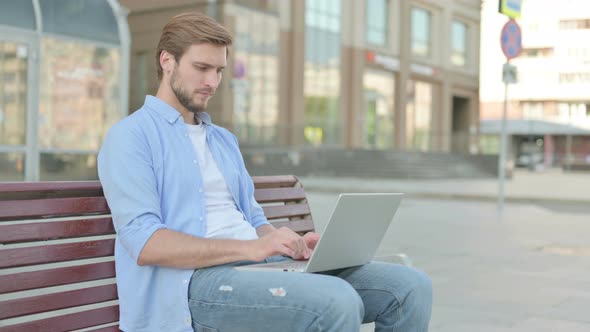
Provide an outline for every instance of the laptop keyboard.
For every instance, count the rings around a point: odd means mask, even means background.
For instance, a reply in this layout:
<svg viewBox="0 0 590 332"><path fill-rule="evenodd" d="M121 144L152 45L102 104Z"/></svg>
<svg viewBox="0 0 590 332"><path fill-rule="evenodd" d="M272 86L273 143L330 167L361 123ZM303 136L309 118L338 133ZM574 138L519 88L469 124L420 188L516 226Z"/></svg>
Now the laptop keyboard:
<svg viewBox="0 0 590 332"><path fill-rule="evenodd" d="M303 270L306 268L308 261L306 260L302 260L304 261L293 261L279 262L271 263L259 264L258 267L278 268L282 268L292 270Z"/></svg>

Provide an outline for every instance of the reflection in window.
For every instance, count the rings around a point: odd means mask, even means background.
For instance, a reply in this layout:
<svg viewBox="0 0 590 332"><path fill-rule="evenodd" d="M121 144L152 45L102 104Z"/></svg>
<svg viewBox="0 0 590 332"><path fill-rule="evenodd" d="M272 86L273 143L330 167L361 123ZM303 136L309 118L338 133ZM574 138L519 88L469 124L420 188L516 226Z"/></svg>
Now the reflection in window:
<svg viewBox="0 0 590 332"><path fill-rule="evenodd" d="M54 38L43 38L41 46L41 68L39 126L39 139L41 148L71 149L97 152L109 127L120 118L119 87L119 53L118 49L105 48L79 42L66 41Z"/></svg>
<svg viewBox="0 0 590 332"><path fill-rule="evenodd" d="M394 77L392 73L377 71L366 71L364 75L365 102L366 108L363 118L361 131L365 147L384 149L392 147L394 138Z"/></svg>
<svg viewBox="0 0 590 332"><path fill-rule="evenodd" d="M433 88L431 84L424 82L408 80L407 85L406 123L406 144L409 149L428 151L430 148L431 132L431 120Z"/></svg>
<svg viewBox="0 0 590 332"><path fill-rule="evenodd" d="M466 57L467 33L467 29L466 24L458 21L453 21L451 27L451 42L452 46L451 53L451 64L458 66L465 66L466 62Z"/></svg>
<svg viewBox="0 0 590 332"><path fill-rule="evenodd" d="M22 1L1 0L0 3L1 10L0 11L0 25L10 26L32 30L36 30L35 13L32 1Z"/></svg>
<svg viewBox="0 0 590 332"><path fill-rule="evenodd" d="M97 168L96 166L97 162L95 154L42 153L41 152L40 159L41 157L40 180L44 181L53 180L51 181L70 180L74 179L79 180L94 180L98 179Z"/></svg>
<svg viewBox="0 0 590 332"><path fill-rule="evenodd" d="M44 0L39 3L43 17L42 23L43 31L54 34L110 43L119 44L118 26L112 9L106 1L57 0Z"/></svg>
<svg viewBox="0 0 590 332"><path fill-rule="evenodd" d="M306 143L314 145L329 144L335 145L340 143L339 113L340 75L340 27L341 9L339 0L306 0L305 58L304 88L305 102L305 123L304 134Z"/></svg>
<svg viewBox="0 0 590 332"><path fill-rule="evenodd" d="M28 50L26 46L10 42L6 42L0 41L0 145L25 145L25 134L27 107L27 64Z"/></svg>
<svg viewBox="0 0 590 332"><path fill-rule="evenodd" d="M381 46L385 46L386 44L388 25L387 17L388 11L388 0L367 0L366 6L366 25L367 39L368 43Z"/></svg>
<svg viewBox="0 0 590 332"><path fill-rule="evenodd" d="M24 153L0 153L0 182L20 181L24 181L24 173L25 157Z"/></svg>
<svg viewBox="0 0 590 332"><path fill-rule="evenodd" d="M149 70L148 63L151 63L152 58L148 52L144 51L136 52L134 58L133 71L133 75L134 79L132 80L133 84L130 85L130 91L131 99L130 111L135 111L142 107L144 103L146 95L149 93L148 88L149 79L147 74Z"/></svg>
<svg viewBox="0 0 590 332"><path fill-rule="evenodd" d="M427 57L430 55L431 33L431 13L425 9L413 7L411 13L411 50L413 55Z"/></svg>
<svg viewBox="0 0 590 332"><path fill-rule="evenodd" d="M234 76L232 82L232 87L234 94L234 131L240 140L253 144L276 144L277 133L278 111L279 65L278 61L280 30L278 14L265 12L242 8L249 14L236 16L236 41L234 65Z"/></svg>

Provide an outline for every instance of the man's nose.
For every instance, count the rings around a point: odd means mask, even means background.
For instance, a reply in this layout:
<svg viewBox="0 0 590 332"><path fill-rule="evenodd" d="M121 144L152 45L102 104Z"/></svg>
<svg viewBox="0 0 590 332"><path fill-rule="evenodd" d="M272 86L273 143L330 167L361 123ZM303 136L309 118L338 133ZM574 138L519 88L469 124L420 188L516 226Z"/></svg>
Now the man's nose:
<svg viewBox="0 0 590 332"><path fill-rule="evenodd" d="M220 83L221 77L218 72L212 70L208 72L205 79L205 84L215 89L218 85Z"/></svg>

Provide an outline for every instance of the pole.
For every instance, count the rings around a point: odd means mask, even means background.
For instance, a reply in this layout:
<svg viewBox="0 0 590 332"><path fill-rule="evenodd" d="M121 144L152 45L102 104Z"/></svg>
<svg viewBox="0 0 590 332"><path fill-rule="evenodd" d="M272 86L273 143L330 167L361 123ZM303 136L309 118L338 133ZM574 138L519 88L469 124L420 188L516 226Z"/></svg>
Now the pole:
<svg viewBox="0 0 590 332"><path fill-rule="evenodd" d="M506 166L507 152L507 114L508 102L507 104L508 96L508 81L504 79L504 95L503 112L501 126L501 135L500 154L499 163L498 161L499 179L498 209L500 213L503 213L504 203L504 187Z"/></svg>

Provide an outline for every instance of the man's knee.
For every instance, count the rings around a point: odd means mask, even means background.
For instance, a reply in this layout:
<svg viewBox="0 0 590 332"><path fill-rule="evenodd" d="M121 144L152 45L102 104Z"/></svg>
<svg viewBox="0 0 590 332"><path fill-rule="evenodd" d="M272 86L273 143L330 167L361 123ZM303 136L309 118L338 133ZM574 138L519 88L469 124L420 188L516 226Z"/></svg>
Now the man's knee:
<svg viewBox="0 0 590 332"><path fill-rule="evenodd" d="M348 283L342 279L334 278L333 283L329 289L325 289L322 295L324 308L322 314L324 323L334 324L349 328L352 326L360 326L364 315L364 305L362 299L354 288Z"/></svg>
<svg viewBox="0 0 590 332"><path fill-rule="evenodd" d="M432 304L433 290L432 281L430 277L425 273L420 271L415 270L415 274L412 285L412 288L408 295L406 302L409 301L420 307L430 310Z"/></svg>
<svg viewBox="0 0 590 332"><path fill-rule="evenodd" d="M362 316L364 313L364 305L362 299L358 293L350 284L345 281L338 279L338 281L341 285L340 289L334 293L333 297L333 301L335 305L339 306L341 311L351 314L354 314Z"/></svg>

